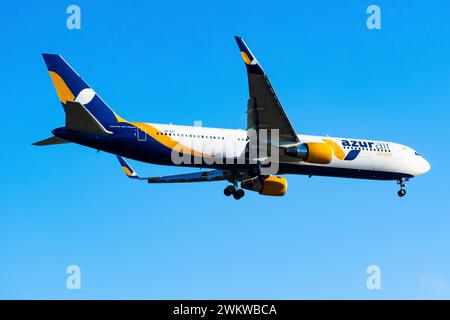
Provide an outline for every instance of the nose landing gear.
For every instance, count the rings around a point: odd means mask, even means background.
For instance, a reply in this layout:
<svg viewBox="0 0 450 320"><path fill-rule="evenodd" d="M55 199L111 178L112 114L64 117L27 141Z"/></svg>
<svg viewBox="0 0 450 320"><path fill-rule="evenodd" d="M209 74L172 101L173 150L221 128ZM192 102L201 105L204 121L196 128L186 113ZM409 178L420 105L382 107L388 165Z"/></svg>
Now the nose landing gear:
<svg viewBox="0 0 450 320"><path fill-rule="evenodd" d="M398 194L399 197L404 197L406 195L406 191L405 186L406 188L406 182L409 180L406 178L402 178L398 180L397 179L397 184L401 185L400 186L400 189L397 194Z"/></svg>

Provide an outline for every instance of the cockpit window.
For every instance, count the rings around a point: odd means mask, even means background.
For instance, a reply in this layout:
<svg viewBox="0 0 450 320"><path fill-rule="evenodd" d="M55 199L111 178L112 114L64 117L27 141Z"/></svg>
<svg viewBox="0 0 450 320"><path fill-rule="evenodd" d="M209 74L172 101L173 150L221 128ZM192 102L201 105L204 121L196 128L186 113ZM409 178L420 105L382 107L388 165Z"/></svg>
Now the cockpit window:
<svg viewBox="0 0 450 320"><path fill-rule="evenodd" d="M418 154L416 150L415 153L416 156L420 156L419 152Z"/></svg>

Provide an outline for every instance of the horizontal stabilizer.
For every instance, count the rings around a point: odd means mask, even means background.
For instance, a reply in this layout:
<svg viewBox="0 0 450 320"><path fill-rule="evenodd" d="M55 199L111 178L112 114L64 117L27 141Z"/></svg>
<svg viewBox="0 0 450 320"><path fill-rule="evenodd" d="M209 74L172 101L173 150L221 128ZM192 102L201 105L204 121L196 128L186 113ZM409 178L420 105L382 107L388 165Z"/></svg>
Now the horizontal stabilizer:
<svg viewBox="0 0 450 320"><path fill-rule="evenodd" d="M33 143L32 145L39 146L43 146L60 144L71 143L68 141L55 136L52 137Z"/></svg>
<svg viewBox="0 0 450 320"><path fill-rule="evenodd" d="M103 135L112 134L112 132L108 131L104 127L91 113L85 106L78 102L74 101L66 101L66 128L71 130L78 131L83 133L92 134L99 134Z"/></svg>

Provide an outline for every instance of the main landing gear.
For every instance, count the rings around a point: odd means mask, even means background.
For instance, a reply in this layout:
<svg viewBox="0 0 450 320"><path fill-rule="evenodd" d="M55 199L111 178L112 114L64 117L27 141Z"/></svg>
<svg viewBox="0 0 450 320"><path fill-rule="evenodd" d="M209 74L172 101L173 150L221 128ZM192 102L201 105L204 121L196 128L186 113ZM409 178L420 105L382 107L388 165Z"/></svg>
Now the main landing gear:
<svg viewBox="0 0 450 320"><path fill-rule="evenodd" d="M226 187L224 190L224 194L225 196L229 196L233 195L234 199L238 200L242 198L245 194L245 193L243 189L239 189L237 188L237 184L233 185L231 185Z"/></svg>
<svg viewBox="0 0 450 320"><path fill-rule="evenodd" d="M397 179L397 184L401 185L400 186L400 190L398 192L398 196L400 197L404 197L406 195L406 191L405 186L406 188L406 182L409 180L406 178L402 178L398 180Z"/></svg>

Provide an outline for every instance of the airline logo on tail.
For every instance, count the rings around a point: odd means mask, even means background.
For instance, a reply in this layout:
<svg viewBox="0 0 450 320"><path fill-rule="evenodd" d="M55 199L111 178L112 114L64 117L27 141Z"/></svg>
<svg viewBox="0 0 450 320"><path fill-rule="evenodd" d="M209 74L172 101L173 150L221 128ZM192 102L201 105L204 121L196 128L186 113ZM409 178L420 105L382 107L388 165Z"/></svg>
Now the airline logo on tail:
<svg viewBox="0 0 450 320"><path fill-rule="evenodd" d="M49 71L50 76L56 91L59 99L63 106L66 106L67 101L74 101L79 102L84 105L86 105L92 101L95 95L95 93L91 88L87 88L83 89L78 93L76 97L63 79L57 73L53 71Z"/></svg>
<svg viewBox="0 0 450 320"><path fill-rule="evenodd" d="M109 123L114 123L118 120L113 112L109 107L95 92L72 68L60 55L54 54L42 54L52 81L59 99L62 104L65 111L66 111L68 101L81 103L101 124Z"/></svg>

